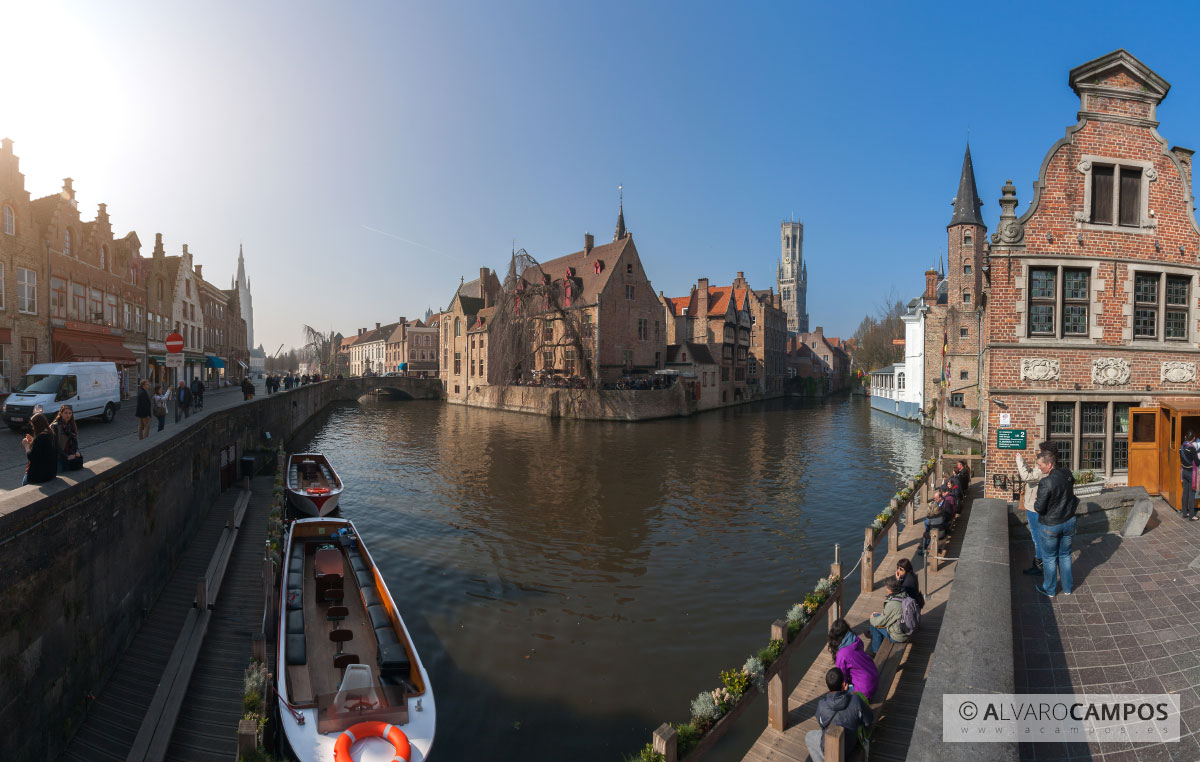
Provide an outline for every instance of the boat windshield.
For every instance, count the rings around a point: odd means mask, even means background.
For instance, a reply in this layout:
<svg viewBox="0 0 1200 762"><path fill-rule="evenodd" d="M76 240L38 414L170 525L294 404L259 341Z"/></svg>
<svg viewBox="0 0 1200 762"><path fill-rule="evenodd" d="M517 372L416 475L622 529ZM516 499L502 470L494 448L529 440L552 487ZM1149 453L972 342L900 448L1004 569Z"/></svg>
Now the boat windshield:
<svg viewBox="0 0 1200 762"><path fill-rule="evenodd" d="M45 393L57 393L64 376L51 374L27 374L20 380L15 392L22 393L38 394Z"/></svg>
<svg viewBox="0 0 1200 762"><path fill-rule="evenodd" d="M402 727L409 722L407 698L409 694L403 686L382 686L375 681L371 686L354 690L341 690L335 693L317 695L318 718L317 732L321 734L340 732L360 722L369 721L381 721Z"/></svg>

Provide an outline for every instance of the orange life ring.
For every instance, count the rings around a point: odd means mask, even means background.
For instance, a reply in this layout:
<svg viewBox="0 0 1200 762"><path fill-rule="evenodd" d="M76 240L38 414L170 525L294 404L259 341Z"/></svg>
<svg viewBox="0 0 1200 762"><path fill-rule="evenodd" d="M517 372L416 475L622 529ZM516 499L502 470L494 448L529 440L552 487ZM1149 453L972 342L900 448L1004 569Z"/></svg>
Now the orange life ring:
<svg viewBox="0 0 1200 762"><path fill-rule="evenodd" d="M331 490L327 488L317 487L314 488L309 488L307 491L308 494L328 494Z"/></svg>
<svg viewBox="0 0 1200 762"><path fill-rule="evenodd" d="M334 762L352 762L350 751L351 747L359 740L370 737L377 737L385 739L393 745L396 755L393 759L405 762L410 762L411 754L411 748L407 736L399 727L381 722L362 722L354 725L346 730L336 739L334 749Z"/></svg>

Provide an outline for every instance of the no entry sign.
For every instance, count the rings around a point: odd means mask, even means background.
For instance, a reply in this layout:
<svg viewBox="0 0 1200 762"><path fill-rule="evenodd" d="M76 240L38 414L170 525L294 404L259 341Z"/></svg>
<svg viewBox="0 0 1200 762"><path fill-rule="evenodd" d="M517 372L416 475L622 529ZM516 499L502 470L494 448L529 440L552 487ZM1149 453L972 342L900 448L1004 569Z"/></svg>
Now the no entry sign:
<svg viewBox="0 0 1200 762"><path fill-rule="evenodd" d="M184 339L181 334L174 332L168 335L165 340L165 345L168 352L174 353L178 353L182 351L184 347Z"/></svg>

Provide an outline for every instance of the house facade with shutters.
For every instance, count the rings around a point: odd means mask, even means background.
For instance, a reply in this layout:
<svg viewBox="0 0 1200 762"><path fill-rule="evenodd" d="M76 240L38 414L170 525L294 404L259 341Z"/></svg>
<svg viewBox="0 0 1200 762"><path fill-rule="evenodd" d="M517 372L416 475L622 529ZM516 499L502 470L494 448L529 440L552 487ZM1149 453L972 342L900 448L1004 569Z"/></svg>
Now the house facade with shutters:
<svg viewBox="0 0 1200 762"><path fill-rule="evenodd" d="M1072 69L1068 81L1080 101L1076 123L1052 146L1042 162L1028 209L1017 217L1018 197L1010 180L1002 189L1000 222L991 240L985 362L987 379L987 458L992 474L1015 473L1015 451L997 449L996 432L998 428L1027 430L1025 459L1034 457L1038 442L1049 440L1057 446L1061 465L1120 481L1127 475L1129 459L1129 409L1176 399L1195 400L1200 391L1195 368L1200 359L1200 231L1194 213L1191 150L1171 146L1158 132L1156 110L1171 85L1130 53L1121 49ZM988 483L988 496L1002 496L1006 491Z"/></svg>

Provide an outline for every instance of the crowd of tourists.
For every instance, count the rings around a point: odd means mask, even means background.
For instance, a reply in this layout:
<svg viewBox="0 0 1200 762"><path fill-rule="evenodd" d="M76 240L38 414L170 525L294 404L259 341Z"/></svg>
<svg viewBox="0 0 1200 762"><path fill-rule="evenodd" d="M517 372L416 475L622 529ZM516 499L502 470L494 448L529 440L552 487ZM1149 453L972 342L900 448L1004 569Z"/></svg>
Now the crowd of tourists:
<svg viewBox="0 0 1200 762"><path fill-rule="evenodd" d="M263 381L268 394L273 394L282 390L288 390L312 383L320 383L324 378L319 374L293 374L289 372L283 375L268 375Z"/></svg>

